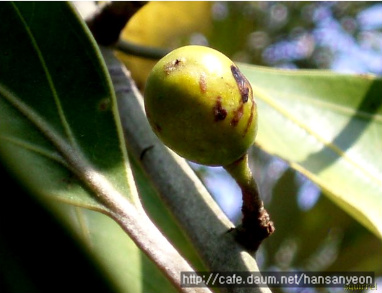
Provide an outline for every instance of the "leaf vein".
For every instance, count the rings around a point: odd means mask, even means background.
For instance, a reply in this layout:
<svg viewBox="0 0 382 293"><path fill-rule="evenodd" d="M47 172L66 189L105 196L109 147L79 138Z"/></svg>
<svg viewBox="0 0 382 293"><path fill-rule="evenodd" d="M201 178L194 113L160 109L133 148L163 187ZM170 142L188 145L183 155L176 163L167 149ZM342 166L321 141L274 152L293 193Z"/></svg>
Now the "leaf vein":
<svg viewBox="0 0 382 293"><path fill-rule="evenodd" d="M309 105L318 105L326 109L332 110L333 111L337 111L337 113L345 114L349 114L354 116L358 118L369 120L372 119L378 123L382 123L382 115L375 113L376 114L371 114L367 112L363 111L355 110L351 108L345 106L332 103L320 100L310 98L310 97L299 95L288 95L287 98L290 98L301 101L302 100L306 100Z"/></svg>
<svg viewBox="0 0 382 293"><path fill-rule="evenodd" d="M18 138L1 135L0 138L1 139L5 140L23 148L43 156L59 163L64 166L64 167L69 168L69 167L62 157L58 153L51 151L48 150L26 141Z"/></svg>
<svg viewBox="0 0 382 293"><path fill-rule="evenodd" d="M330 149L340 157L344 159L367 176L378 184L378 186L382 187L382 183L381 180L358 163L351 158L347 153L342 150L336 145L329 141L325 139L317 133L310 128L306 127L303 123L291 115L287 110L274 100L268 95L258 88L257 88L252 84L254 91L256 91L257 97L259 98L282 115L288 119L296 125L310 134L323 144Z"/></svg>
<svg viewBox="0 0 382 293"><path fill-rule="evenodd" d="M53 96L62 125L69 140L72 146L76 146L75 140L69 124L66 118L55 86L51 75L41 50L28 24L14 3L12 3L15 10L20 19L24 25L25 29L36 52L46 76L46 78Z"/></svg>

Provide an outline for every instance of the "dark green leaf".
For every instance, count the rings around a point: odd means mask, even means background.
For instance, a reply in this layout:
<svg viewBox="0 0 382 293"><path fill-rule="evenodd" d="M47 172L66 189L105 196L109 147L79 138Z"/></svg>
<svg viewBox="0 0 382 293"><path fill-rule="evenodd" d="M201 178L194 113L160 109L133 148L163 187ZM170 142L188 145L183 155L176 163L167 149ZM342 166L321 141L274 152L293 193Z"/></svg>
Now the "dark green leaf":
<svg viewBox="0 0 382 293"><path fill-rule="evenodd" d="M0 6L2 24L0 28L0 114L0 153L3 158L28 186L39 194L57 197L64 201L99 209L104 209L92 192L75 174L82 172L76 164L83 167L88 173L101 173L119 191L127 196L131 194L128 179L128 166L119 124L114 95L102 60L95 44L83 24L74 12L71 6L65 3L7 2Z"/></svg>
<svg viewBox="0 0 382 293"><path fill-rule="evenodd" d="M113 89L104 62L94 41L86 26L69 3L5 2L0 5L0 84L0 158L12 171L21 183L36 195L76 233L90 251L119 292L143 292L158 285L167 292L174 290L171 284L116 223L104 215L81 207L108 213L108 208L98 196L99 189L110 187L129 198L131 202L138 201L126 152ZM150 275L145 274L144 268L150 268ZM94 184L100 185L94 189Z"/></svg>

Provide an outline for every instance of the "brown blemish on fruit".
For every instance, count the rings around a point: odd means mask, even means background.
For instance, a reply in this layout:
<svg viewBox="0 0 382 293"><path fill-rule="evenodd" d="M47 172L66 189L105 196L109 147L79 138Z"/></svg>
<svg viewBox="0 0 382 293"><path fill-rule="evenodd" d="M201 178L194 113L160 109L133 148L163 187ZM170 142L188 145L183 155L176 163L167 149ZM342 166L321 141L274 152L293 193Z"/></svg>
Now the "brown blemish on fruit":
<svg viewBox="0 0 382 293"><path fill-rule="evenodd" d="M231 120L230 125L234 127L237 126L238 122L239 122L243 115L244 105L245 104L241 103L238 109L237 108L234 112L233 118Z"/></svg>
<svg viewBox="0 0 382 293"><path fill-rule="evenodd" d="M234 78L238 86L239 91L241 96L240 104L238 108L234 111L234 115L231 121L231 126L236 127L243 115L244 109L244 104L248 102L249 98L251 100L252 104L250 111L250 115L247 122L246 126L244 130L243 136L245 136L249 129L249 128L253 121L254 117L254 112L256 104L253 97L253 93L252 88L249 82L245 77L235 65L231 65L231 71Z"/></svg>
<svg viewBox="0 0 382 293"><path fill-rule="evenodd" d="M242 101L244 103L246 103L250 94L252 91L251 85L245 77L235 65L231 65L231 71L234 78L237 84L241 95Z"/></svg>
<svg viewBox="0 0 382 293"><path fill-rule="evenodd" d="M206 77L204 73L203 72L200 76L199 81L199 86L202 93L204 94L207 90Z"/></svg>
<svg viewBox="0 0 382 293"><path fill-rule="evenodd" d="M185 58L178 58L164 65L164 72L168 75L178 69L184 65Z"/></svg>
<svg viewBox="0 0 382 293"><path fill-rule="evenodd" d="M220 121L225 119L227 115L227 111L222 107L221 98L222 100L221 96L218 96L214 107L213 108L214 121Z"/></svg>
<svg viewBox="0 0 382 293"><path fill-rule="evenodd" d="M247 122L246 128L245 128L243 136L244 137L247 133L251 124L252 124L254 116L255 106L256 106L253 96L251 96L251 99L252 103L250 116Z"/></svg>
<svg viewBox="0 0 382 293"><path fill-rule="evenodd" d="M158 131L158 133L162 131L162 129L160 125L156 123L154 123L154 127L156 131L157 133Z"/></svg>

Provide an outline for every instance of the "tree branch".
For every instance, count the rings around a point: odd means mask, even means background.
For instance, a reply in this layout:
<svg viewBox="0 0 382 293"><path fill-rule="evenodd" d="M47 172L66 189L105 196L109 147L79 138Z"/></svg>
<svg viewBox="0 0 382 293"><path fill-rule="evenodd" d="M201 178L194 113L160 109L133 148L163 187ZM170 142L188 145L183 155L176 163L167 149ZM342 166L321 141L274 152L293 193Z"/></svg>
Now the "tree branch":
<svg viewBox="0 0 382 293"><path fill-rule="evenodd" d="M226 233L234 226L221 210L187 163L181 158L165 147L156 137L152 131L144 114L142 97L132 81L129 73L119 61L113 56L113 52L109 49L101 48L112 79L117 97L119 110L129 152L137 159L155 187L157 191L193 244L208 268L212 271L244 271L259 272L255 259L236 242L232 233ZM255 287L251 288L221 288L221 292L253 292L270 293L268 288ZM144 156L140 157L144 151Z"/></svg>

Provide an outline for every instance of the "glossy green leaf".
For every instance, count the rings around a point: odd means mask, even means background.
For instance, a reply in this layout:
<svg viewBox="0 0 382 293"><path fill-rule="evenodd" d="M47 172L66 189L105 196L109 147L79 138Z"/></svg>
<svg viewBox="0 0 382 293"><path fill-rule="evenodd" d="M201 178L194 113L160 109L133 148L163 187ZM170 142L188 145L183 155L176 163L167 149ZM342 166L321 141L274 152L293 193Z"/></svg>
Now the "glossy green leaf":
<svg viewBox="0 0 382 293"><path fill-rule="evenodd" d="M122 146L123 140L119 125L116 104L106 70L95 44L89 36L83 24L75 14L70 5L63 3L9 3L0 5L2 24L0 28L0 53L0 127L1 155L29 187L39 194L59 197L64 201L103 209L93 193L74 175L79 173L71 160L83 166L87 172L102 173L105 178L123 194L130 196L126 155Z"/></svg>
<svg viewBox="0 0 382 293"><path fill-rule="evenodd" d="M69 3L61 2L50 3L26 2L6 2L0 4L0 93L0 160L14 173L18 180L47 205L52 212L61 216L65 224L82 238L94 258L113 282L118 292L147 292L159 286L167 292L174 290L172 286L158 269L135 245L122 229L111 219L100 213L80 208L86 208L107 213L107 208L97 196L97 192L89 181L89 177L95 176L134 202L137 198L122 134L113 88L105 65L97 46L87 28Z"/></svg>
<svg viewBox="0 0 382 293"><path fill-rule="evenodd" d="M251 82L258 105L259 117L259 130L257 140L258 145L265 150L286 160L291 166L304 174L320 186L331 199L382 239L382 155L382 101L381 97L382 87L382 79L366 75L349 75L320 71L294 71L270 69L254 66L241 65L241 69Z"/></svg>

